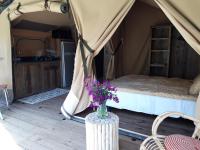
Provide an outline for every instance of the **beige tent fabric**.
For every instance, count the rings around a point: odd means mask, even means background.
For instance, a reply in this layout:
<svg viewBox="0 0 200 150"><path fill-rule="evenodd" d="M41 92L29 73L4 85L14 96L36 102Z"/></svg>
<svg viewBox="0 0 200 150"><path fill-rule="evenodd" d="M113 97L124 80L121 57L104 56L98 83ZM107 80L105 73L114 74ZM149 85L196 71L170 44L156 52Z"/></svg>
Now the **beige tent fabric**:
<svg viewBox="0 0 200 150"><path fill-rule="evenodd" d="M200 10L199 12L200 1L198 0L194 0L190 1L186 0L155 0L155 1L163 11L173 24L179 31L180 33L184 38L197 53L200 54L200 16L199 18Z"/></svg>
<svg viewBox="0 0 200 150"><path fill-rule="evenodd" d="M139 1L136 1L134 5L131 9L128 14L123 21L124 22L120 25L121 31L121 37L123 37L123 46L116 54L115 60L116 72L116 78L126 75L131 74L138 74L147 75L149 74L149 70L151 42L151 26L159 25L164 24L168 24L170 23L168 19L165 15L160 9L154 8L146 4Z"/></svg>
<svg viewBox="0 0 200 150"><path fill-rule="evenodd" d="M123 45L123 39L121 38L122 39L117 39L118 43L115 43L117 42L112 40L114 39L110 39L108 43L106 44L104 48L105 48L105 54L104 59L108 59L103 61L106 63L104 63L105 71L104 69L105 73L105 79L110 80L114 79L116 76L116 54L120 49L121 51L121 49Z"/></svg>
<svg viewBox="0 0 200 150"><path fill-rule="evenodd" d="M192 2L187 0L155 0L155 1L163 11L180 33L183 37L194 50L200 55L200 16L199 18L200 10L199 12L200 1L198 0L193 0ZM200 118L200 98L199 96L196 105L196 116L199 120Z"/></svg>
<svg viewBox="0 0 200 150"><path fill-rule="evenodd" d="M1 26L0 31L1 34L0 39L0 67L0 83L8 84L9 88L9 89L13 89L12 76L12 62L11 45L10 26L10 22L8 19L8 14L10 14L11 20L12 20L20 16L21 14L18 12L16 12L16 9L20 2L21 5L20 10L21 11L25 12L23 13L45 10L56 12L60 12L60 8L61 0L59 4L59 2L47 2L49 3L49 7L48 9L44 9L44 0L14 0L0 15L0 22Z"/></svg>
<svg viewBox="0 0 200 150"><path fill-rule="evenodd" d="M0 84L8 84L8 88L11 89L12 89L13 84L12 83L12 62L11 45L10 27L10 23L7 18L7 15L2 15L4 14L0 15L0 49Z"/></svg>
<svg viewBox="0 0 200 150"><path fill-rule="evenodd" d="M94 51L94 53L90 53L84 46L85 55L87 59L86 63L87 65L88 73L91 77L93 74L92 67L92 63L93 59L101 50L111 37L118 27L132 6L135 0L118 0L116 3L116 0L86 0L82 1L78 0L69 0L70 4L75 21L76 26L79 34L81 34L83 38L87 43ZM74 73L72 85L71 89L61 109L63 113L66 117L82 111L88 107L89 103L89 98L87 93L84 88L84 72L80 49L80 41L79 41L76 53L75 60Z"/></svg>
<svg viewBox="0 0 200 150"><path fill-rule="evenodd" d="M112 39L105 45L105 49L107 56L108 54L108 63L105 65L108 65L104 67L106 67L105 77L107 80L111 80L115 78L115 52L116 48L115 50L112 40Z"/></svg>
<svg viewBox="0 0 200 150"><path fill-rule="evenodd" d="M110 80L116 78L117 60L118 53L123 49L123 44L124 42L122 24L124 23L121 23L117 30L109 41L105 46L104 49L105 49L104 56L104 75L105 79Z"/></svg>
<svg viewBox="0 0 200 150"><path fill-rule="evenodd" d="M45 6L45 2L43 1L39 2L35 1L37 2L25 4L21 4L21 5L18 10L15 8L12 10L10 10L8 16L11 21L14 20L20 16L24 13L27 13L41 11L46 11L44 10L54 12L61 13L60 7L61 3L59 2L54 2L48 1L47 5L49 6L46 9Z"/></svg>
<svg viewBox="0 0 200 150"><path fill-rule="evenodd" d="M199 95L197 99L196 106L196 114L195 112L196 116L195 117L200 120L200 92Z"/></svg>

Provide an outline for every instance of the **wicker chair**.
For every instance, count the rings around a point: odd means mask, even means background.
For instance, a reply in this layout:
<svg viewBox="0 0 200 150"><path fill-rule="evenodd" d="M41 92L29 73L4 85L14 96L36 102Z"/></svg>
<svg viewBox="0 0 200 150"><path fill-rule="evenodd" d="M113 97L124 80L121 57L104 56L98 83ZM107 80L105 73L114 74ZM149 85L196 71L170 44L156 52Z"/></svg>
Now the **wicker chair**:
<svg viewBox="0 0 200 150"><path fill-rule="evenodd" d="M186 119L190 120L194 122L195 128L194 132L192 136L194 138L200 140L200 121L192 117L185 115L181 113L175 112L167 112L157 117L154 122L152 128L152 136L150 136L144 140L140 147L140 150L165 150L164 144L165 136L163 135L158 135L157 132L159 126L163 121L164 120L169 117L174 116L179 116Z"/></svg>

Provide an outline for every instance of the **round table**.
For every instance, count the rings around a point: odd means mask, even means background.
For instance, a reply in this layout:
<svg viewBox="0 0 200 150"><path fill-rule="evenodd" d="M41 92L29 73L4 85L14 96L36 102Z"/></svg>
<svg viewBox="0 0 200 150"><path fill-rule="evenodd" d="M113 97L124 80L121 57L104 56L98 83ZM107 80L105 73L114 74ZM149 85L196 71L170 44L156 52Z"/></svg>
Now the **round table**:
<svg viewBox="0 0 200 150"><path fill-rule="evenodd" d="M114 114L109 112L109 114L107 118L105 119L101 119L97 117L97 113L95 112L93 113L89 113L91 114L87 115L85 120L86 124L86 140L87 150L119 150L118 130L119 124L119 120L118 116Z"/></svg>

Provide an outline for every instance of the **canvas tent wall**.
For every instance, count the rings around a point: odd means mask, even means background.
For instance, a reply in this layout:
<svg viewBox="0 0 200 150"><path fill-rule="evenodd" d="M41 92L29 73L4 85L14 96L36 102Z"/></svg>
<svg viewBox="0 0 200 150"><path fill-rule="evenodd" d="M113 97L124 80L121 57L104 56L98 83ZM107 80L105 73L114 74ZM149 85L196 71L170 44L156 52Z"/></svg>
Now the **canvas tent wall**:
<svg viewBox="0 0 200 150"><path fill-rule="evenodd" d="M105 79L112 79L131 74L144 75L150 75L151 42L152 43L151 35L152 37L152 27L157 25L161 27L167 26L171 26L172 28L171 42L170 55L169 73L169 77L177 77L187 79L193 79L197 76L200 71L200 56L183 40L177 30L173 26L167 17L160 8L147 4L142 1L136 1L134 5L129 12L117 30L108 43L105 47ZM114 57L114 62L110 63L111 57ZM122 40L123 42L120 47L118 47L120 44ZM113 67L114 71L111 71ZM179 39L176 38L179 37Z"/></svg>
<svg viewBox="0 0 200 150"><path fill-rule="evenodd" d="M74 77L72 89L64 104L62 108L63 113L67 116L72 115L83 110L87 107L89 103L89 99L83 87L84 73L81 58L80 46L85 43L83 52L84 51L87 57L87 61L85 65L89 71L88 71L91 76L92 74L92 70L91 66L94 56L98 54L101 49L111 37L130 9L134 2L134 0L121 0L116 3L116 0L104 0L100 1L88 0L82 1L74 0L70 0L70 2L77 28L83 39L81 43L79 43L77 50ZM158 5L164 12L170 20L181 33L185 39L194 49L196 51L200 54L200 41L199 43L200 35L200 22L198 6L200 5L200 2L197 0L193 0L193 2L186 0L179 0L175 1L171 0L155 0ZM1 26L0 31L2 35L6 35L0 37L1 46L0 53L2 56L0 60L1 62L1 69L0 71L5 73L0 75L0 82L8 83L10 88L12 87L11 43L10 40L10 24L7 16L10 12L10 19L13 19L22 14L18 11L16 11L17 5L19 8L19 1L23 7L24 4L26 6L24 8L20 7L20 11L39 11L47 10L47 7L45 9L44 1L22 0L15 0L0 16ZM55 4L48 8L53 11L60 11L56 2ZM91 53L85 48L87 43L95 52ZM28 5L33 7L28 7ZM81 82L81 87L79 86ZM36 3L33 5L31 4Z"/></svg>
<svg viewBox="0 0 200 150"><path fill-rule="evenodd" d="M87 61L85 65L89 71L89 75L92 75L92 71L91 66L93 57L99 52L99 46L95 47L95 42L99 42L97 38L102 38L98 35L104 34L101 32L105 30L110 26L104 26L104 21L110 21L110 24L113 24L112 19L108 20L107 16L108 17L113 17L114 21L119 15L122 19L125 15L121 16L120 13L123 9L127 9L126 13L131 7L126 8L129 2L123 4L118 3L117 5L121 5L121 8L117 12L112 9L116 3L111 0L111 1L92 2L88 0L83 3L79 1L70 1L73 12L74 17L80 34L83 35L83 39L87 42L84 46L84 50L86 54ZM163 0L155 0L170 20L181 33L187 42L199 53L200 49L199 45L200 45L199 41L200 37L199 28L200 22L198 18L198 10L197 6L199 5L199 1L195 1L191 4L186 0L181 1ZM66 117L68 117L83 110L87 107L89 103L89 99L84 90L83 83L84 77L83 66L80 65L82 64L80 61L81 57L80 48L80 43L79 43L77 51L76 59L74 76L73 85L71 90L69 94L62 107L62 111ZM95 14L104 14L104 11L108 8L103 5L109 6L110 3L112 3L112 8L110 5L110 12L105 15L104 18L98 18L100 19L102 27L100 31L98 24L99 22L95 24L94 19L96 22L98 15ZM106 43L113 33L113 31L106 40L100 41L101 48ZM86 48L88 44L91 49L95 50L95 54L90 54ZM119 24L115 25L108 30L115 31ZM93 40L88 40L93 37ZM94 30L99 32L93 32L93 30ZM132 4L130 1L130 7ZM77 85L81 83L81 86ZM191 11L194 9L196 11ZM88 6L92 5L92 7ZM110 14L110 16L107 15Z"/></svg>
<svg viewBox="0 0 200 150"><path fill-rule="evenodd" d="M36 41L36 43L32 42L23 43L19 45L17 41L17 39L22 37L25 38L37 38L37 36L34 37L34 34L28 31L39 32L37 31L41 32L41 37L39 35L38 38L43 38L42 37L42 33L43 33L43 37L45 37L45 34L49 33L49 37L47 39L47 43L51 42L50 43L50 47L46 48L45 49L48 49L56 50L57 57L61 56L60 51L60 39L53 37L53 31L58 30L68 30L71 32L67 34L74 39L75 39L75 35L76 31L72 16L71 15L67 13L67 14L58 13L46 11L41 11L37 12L26 13L11 22L11 33L13 41L12 43L14 54L13 59L15 60L16 57L28 56L32 56L36 55L36 50L40 56L42 55L46 55L46 52L41 52L44 48L43 49L43 45L40 44L42 43L38 43L41 47L42 48L36 48L37 46ZM24 54L19 54L18 50L28 52ZM40 33L35 33L36 35ZM28 51L31 50L35 52ZM18 48L16 47L18 44Z"/></svg>
<svg viewBox="0 0 200 150"><path fill-rule="evenodd" d="M70 4L80 38L76 52L73 81L71 89L61 109L62 113L67 117L68 117L72 114L80 112L87 108L89 104L89 98L87 92L84 87L84 78L88 76L93 76L92 64L94 57L98 54L114 33L132 6L134 2L133 0L121 0L117 2L117 4L115 0L108 0L110 1L104 0L99 1L87 0L83 1L75 0L71 0Z"/></svg>
<svg viewBox="0 0 200 150"><path fill-rule="evenodd" d="M1 35L0 38L0 67L0 83L3 84L8 84L9 92L9 99L12 100L13 98L13 86L12 67L12 59L11 44L10 21L11 21L17 18L25 13L32 12L45 11L49 11L58 13L62 13L60 8L62 3L62 1L58 1L54 2L48 1L48 2L45 6L45 1L41 0L36 1L34 0L14 0L0 15L0 21L1 25L0 30ZM0 92L0 96L1 98L1 94ZM49 7L44 7L47 6ZM67 18L66 21L67 23Z"/></svg>
<svg viewBox="0 0 200 150"><path fill-rule="evenodd" d="M134 5L124 19L118 30L116 32L111 39L112 44L115 50L122 39L123 43L120 48L119 48L115 54L115 72L113 77L105 77L111 79L125 75L130 74L139 74L148 75L149 73L149 65L151 38L151 26L153 26L157 24L170 24L169 20L167 18L164 14L159 8L152 6L140 1L136 1ZM112 68L108 68L108 73L111 69ZM109 66L108 63L104 66Z"/></svg>
<svg viewBox="0 0 200 150"><path fill-rule="evenodd" d="M50 25L54 26L58 28L63 27L73 27L74 25L73 19L71 15L72 14L65 13L67 14L53 12L47 11L40 11L38 12L26 13L22 15L16 19L11 22L12 26L14 26L14 27L19 23L24 20L32 22L36 22L37 23Z"/></svg>

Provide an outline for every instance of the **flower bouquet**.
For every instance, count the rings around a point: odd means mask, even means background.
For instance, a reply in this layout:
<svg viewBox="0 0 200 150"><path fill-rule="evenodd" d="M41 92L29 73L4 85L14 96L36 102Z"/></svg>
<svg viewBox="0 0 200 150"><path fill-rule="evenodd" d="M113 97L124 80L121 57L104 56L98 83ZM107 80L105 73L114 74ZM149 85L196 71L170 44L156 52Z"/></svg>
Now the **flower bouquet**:
<svg viewBox="0 0 200 150"><path fill-rule="evenodd" d="M85 86L88 92L89 96L93 97L92 98L92 100L90 106L91 107L96 110L97 110L97 113L98 117L103 119L107 117L108 115L108 113L106 105L107 100L112 100L116 102L117 104L119 101L119 100L116 94L117 90L117 88L111 85L109 81L103 81L103 83L99 82L98 80L94 80L91 78L86 78L85 81Z"/></svg>

